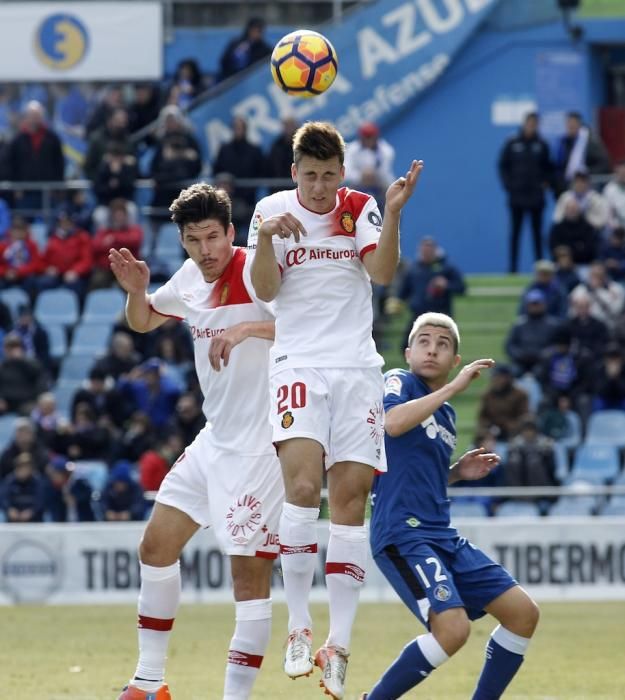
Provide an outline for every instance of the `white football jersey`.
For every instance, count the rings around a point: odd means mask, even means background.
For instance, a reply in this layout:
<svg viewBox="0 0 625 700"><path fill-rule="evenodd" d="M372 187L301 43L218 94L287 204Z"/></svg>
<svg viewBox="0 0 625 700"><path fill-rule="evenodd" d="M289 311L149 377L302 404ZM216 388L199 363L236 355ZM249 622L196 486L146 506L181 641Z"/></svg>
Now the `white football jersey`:
<svg viewBox="0 0 625 700"><path fill-rule="evenodd" d="M210 435L212 443L220 449L246 455L256 455L274 452L268 415L269 407L269 390L267 366L271 341L257 338L248 338L232 349L228 365L216 373L210 365L208 356L211 339L231 327L242 322L274 320L270 306L255 296L249 273L250 260L245 249L235 247L232 260L218 280L212 283L206 282L196 264L189 258L167 283L150 296L151 307L156 313L184 320L189 324L194 344L195 365L201 389L204 396L203 411L212 429Z"/></svg>
<svg viewBox="0 0 625 700"><path fill-rule="evenodd" d="M299 201L296 189L278 192L263 199L257 204L249 230L248 247L255 249L259 227L263 220L288 211L301 221L308 235L295 242L294 238L283 239L273 236L274 251L282 273L282 284L275 300L276 336L270 355L271 373L290 367L378 367L384 363L377 351L372 336L373 311L371 282L361 259L376 247L381 232L382 220L375 199L368 195L342 187L337 193L336 207L328 214L317 214L304 207Z"/></svg>

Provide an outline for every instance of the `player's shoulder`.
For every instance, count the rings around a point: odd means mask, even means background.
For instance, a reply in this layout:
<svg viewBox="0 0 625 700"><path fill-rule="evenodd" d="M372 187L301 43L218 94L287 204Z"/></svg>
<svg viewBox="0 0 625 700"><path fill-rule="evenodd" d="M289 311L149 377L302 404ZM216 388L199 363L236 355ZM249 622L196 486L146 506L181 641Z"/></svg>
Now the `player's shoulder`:
<svg viewBox="0 0 625 700"><path fill-rule="evenodd" d="M408 370L400 368L396 368L387 371L384 375L385 396L393 394L398 396L408 387L412 387L414 384L414 375Z"/></svg>
<svg viewBox="0 0 625 700"><path fill-rule="evenodd" d="M192 283L202 278L201 272L198 267L191 258L187 258L174 274L172 277L173 281L183 280L187 283Z"/></svg>
<svg viewBox="0 0 625 700"><path fill-rule="evenodd" d="M373 206L377 206L376 200L369 194L346 187L341 187L337 192L339 206L345 209L349 209L356 219L367 205Z"/></svg>
<svg viewBox="0 0 625 700"><path fill-rule="evenodd" d="M257 204L257 210L262 212L265 216L284 212L296 200L295 191L293 188L292 190L282 190L263 197Z"/></svg>

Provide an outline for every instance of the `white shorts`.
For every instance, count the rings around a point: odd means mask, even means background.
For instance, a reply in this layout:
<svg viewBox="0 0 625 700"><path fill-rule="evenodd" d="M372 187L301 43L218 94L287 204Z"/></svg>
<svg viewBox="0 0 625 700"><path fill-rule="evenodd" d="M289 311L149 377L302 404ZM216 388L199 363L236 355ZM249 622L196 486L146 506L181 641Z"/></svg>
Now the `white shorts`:
<svg viewBox="0 0 625 700"><path fill-rule="evenodd" d="M326 469L337 462L352 461L372 466L379 471L386 471L386 461L384 447L383 404L383 376L379 368L286 368L270 377L271 404L270 417L273 430L273 442L277 443L296 437L314 439L323 446L326 456Z"/></svg>
<svg viewBox="0 0 625 700"><path fill-rule="evenodd" d="M284 488L280 465L275 453L253 456L244 456L216 449L208 438L210 431L204 428L175 464L162 482L156 498L157 502L174 507L185 513L202 527L213 527L219 544L225 554L276 558L279 551L278 530L279 519L284 498Z"/></svg>

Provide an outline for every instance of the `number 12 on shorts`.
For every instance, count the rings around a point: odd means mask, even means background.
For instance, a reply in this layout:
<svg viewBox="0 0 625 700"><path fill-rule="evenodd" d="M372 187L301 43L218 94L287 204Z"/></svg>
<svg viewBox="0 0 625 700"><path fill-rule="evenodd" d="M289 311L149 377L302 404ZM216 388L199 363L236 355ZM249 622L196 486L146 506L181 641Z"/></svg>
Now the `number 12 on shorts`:
<svg viewBox="0 0 625 700"><path fill-rule="evenodd" d="M442 573L442 567L440 561L435 557L428 557L425 561L426 564L431 564L435 567L434 574L434 582L438 583L447 580L447 576ZM416 564L415 568L425 587L430 589L431 583L420 564Z"/></svg>
<svg viewBox="0 0 625 700"><path fill-rule="evenodd" d="M294 409L303 408L306 404L306 385L302 382L297 381L290 386L286 384L279 387L277 393L277 413L280 414L290 409Z"/></svg>

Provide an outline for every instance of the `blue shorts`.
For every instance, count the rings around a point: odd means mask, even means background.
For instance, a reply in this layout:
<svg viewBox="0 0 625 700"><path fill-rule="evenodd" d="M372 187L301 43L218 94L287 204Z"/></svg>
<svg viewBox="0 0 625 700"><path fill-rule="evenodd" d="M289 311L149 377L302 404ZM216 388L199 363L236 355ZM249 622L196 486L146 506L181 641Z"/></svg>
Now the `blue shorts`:
<svg viewBox="0 0 625 700"><path fill-rule="evenodd" d="M464 607L470 620L478 619L485 614L484 608L501 594L517 584L514 578L499 564L494 561L464 538L457 538L451 542L447 541L444 547L438 547L434 541L410 542L388 546L374 556L377 565L408 608L428 627L429 610L439 613L451 608Z"/></svg>

